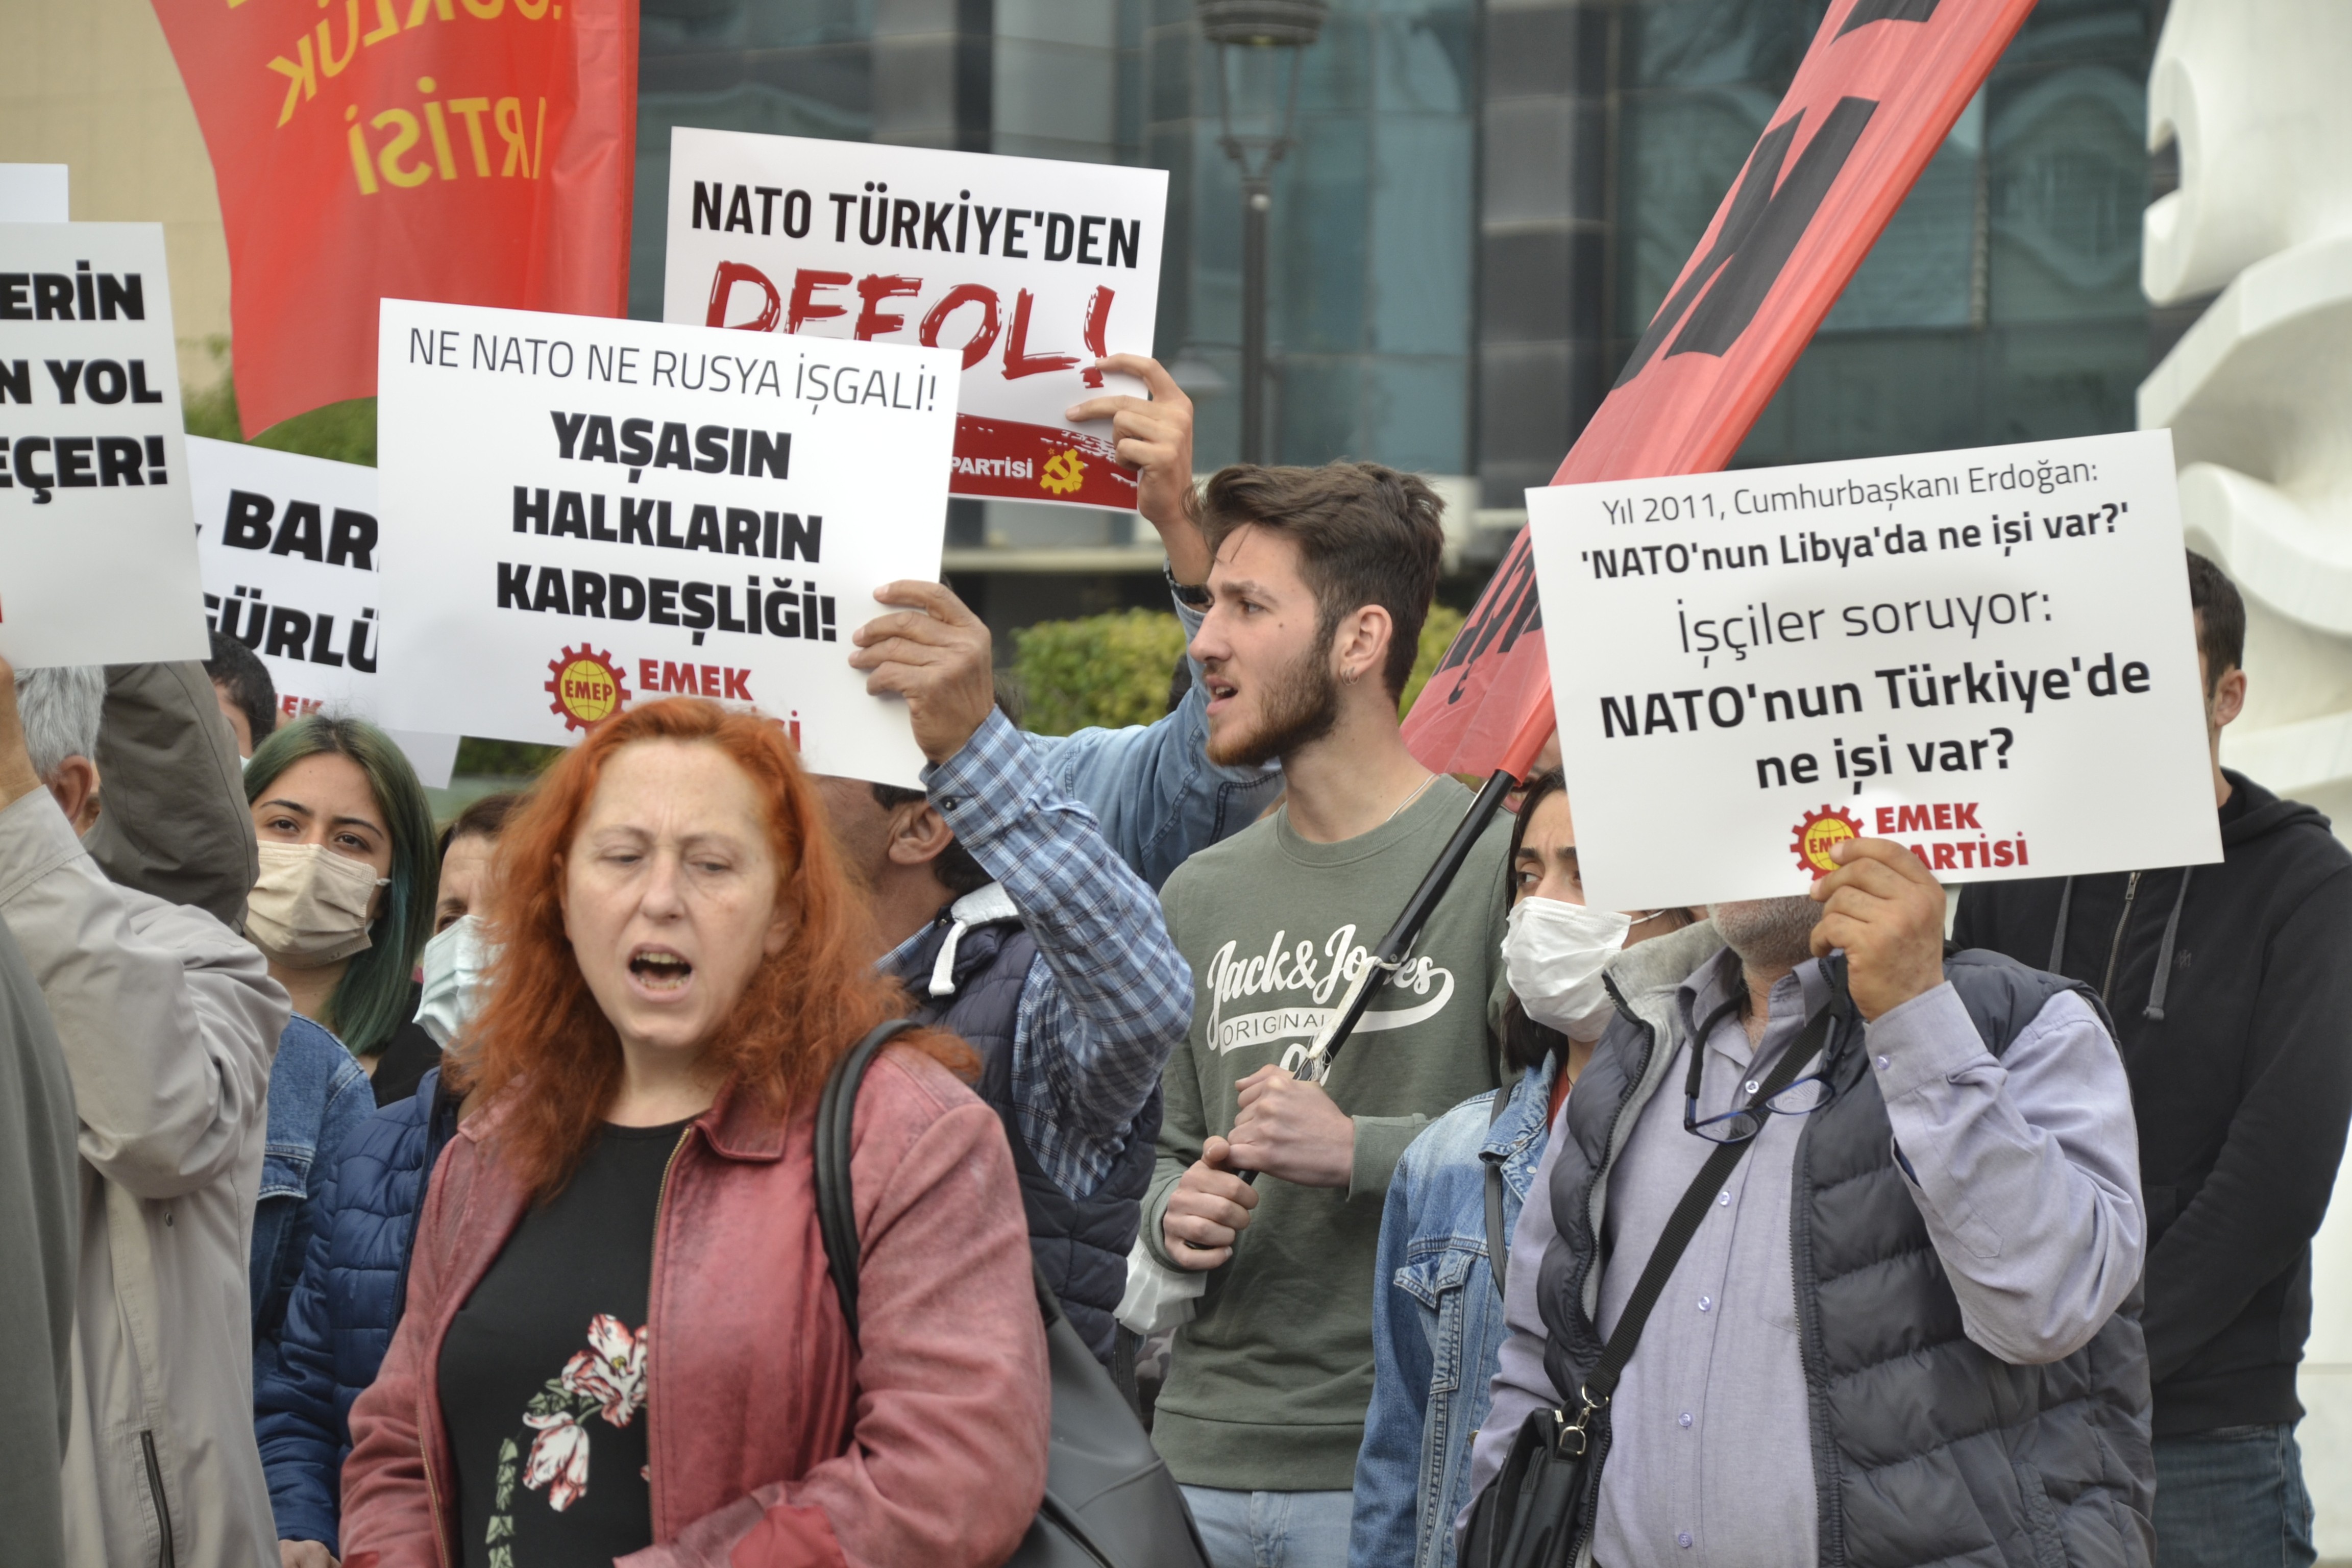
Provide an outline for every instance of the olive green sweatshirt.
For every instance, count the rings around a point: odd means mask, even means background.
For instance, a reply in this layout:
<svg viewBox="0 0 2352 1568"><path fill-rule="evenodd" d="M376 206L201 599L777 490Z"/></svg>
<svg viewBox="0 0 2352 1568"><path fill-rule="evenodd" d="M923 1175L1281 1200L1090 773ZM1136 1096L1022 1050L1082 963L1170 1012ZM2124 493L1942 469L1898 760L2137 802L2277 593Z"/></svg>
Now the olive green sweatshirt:
<svg viewBox="0 0 2352 1568"><path fill-rule="evenodd" d="M1474 848L1396 977L1380 991L1335 1060L1325 1088L1355 1124L1353 1171L1347 1188L1311 1188L1261 1175L1258 1204L1230 1262L1213 1272L1194 1319L1178 1331L1154 1425L1154 1442L1182 1483L1229 1489L1335 1490L1349 1489L1372 1385L1372 1279L1383 1199L1398 1157L1426 1121L1496 1082L1489 1013L1502 994L1509 818L1499 816ZM1143 1236L1165 1262L1160 1220L1171 1190L1212 1134L1226 1135L1237 1113L1237 1083L1271 1062L1295 1067L1370 951L1394 921L1460 821L1472 796L1458 782L1442 777L1389 824L1339 844L1314 844L1293 832L1285 811L1191 858L1167 880L1162 896L1170 933L1193 972L1194 1008L1189 1036L1169 1062L1157 1172L1144 1208Z"/></svg>

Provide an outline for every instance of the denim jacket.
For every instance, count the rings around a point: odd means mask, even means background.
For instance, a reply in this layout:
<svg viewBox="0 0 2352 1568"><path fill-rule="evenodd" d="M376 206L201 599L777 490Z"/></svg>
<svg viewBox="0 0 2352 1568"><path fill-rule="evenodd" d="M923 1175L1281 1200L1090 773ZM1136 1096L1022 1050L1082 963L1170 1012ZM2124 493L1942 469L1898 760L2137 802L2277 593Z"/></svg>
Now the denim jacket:
<svg viewBox="0 0 2352 1568"><path fill-rule="evenodd" d="M1278 763L1256 767L1221 767L1207 761L1206 693L1195 661L1192 687L1173 712L1150 725L1088 729L1066 737L1024 735L1061 794L1084 805L1096 817L1104 840L1156 891L1191 853L1228 837L1256 820L1284 787ZM1202 614L1178 602L1175 606L1189 640L1200 628Z"/></svg>
<svg viewBox="0 0 2352 1568"><path fill-rule="evenodd" d="M330 1169L347 1134L375 1110L367 1073L333 1034L311 1020L295 1014L282 1031L268 1084L266 1143L249 1258L253 1339L257 1375L271 1363L289 1300L306 1257L305 1202L317 1178Z"/></svg>
<svg viewBox="0 0 2352 1568"><path fill-rule="evenodd" d="M1349 1568L1454 1568L1455 1551L1454 1520L1470 1500L1471 1445L1491 1403L1490 1383L1506 1333L1503 1300L1487 1258L1485 1153L1498 1156L1504 1179L1503 1236L1511 1234L1546 1144L1552 1066L1528 1070L1495 1120L1492 1092L1468 1100L1429 1125L1409 1144L1390 1183L1378 1248L1373 1304L1374 1386L1354 1480Z"/></svg>

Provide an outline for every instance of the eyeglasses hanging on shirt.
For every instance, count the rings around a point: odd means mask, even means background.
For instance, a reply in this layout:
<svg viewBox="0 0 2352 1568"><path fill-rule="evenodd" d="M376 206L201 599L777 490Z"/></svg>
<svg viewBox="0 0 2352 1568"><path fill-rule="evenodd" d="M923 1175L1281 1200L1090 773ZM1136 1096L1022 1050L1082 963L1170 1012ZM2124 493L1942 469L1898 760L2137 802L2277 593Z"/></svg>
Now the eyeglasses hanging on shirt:
<svg viewBox="0 0 2352 1568"><path fill-rule="evenodd" d="M1765 1128L1767 1115L1803 1116L1823 1110L1836 1099L1836 1088L1825 1075L1816 1074L1798 1078L1773 1093L1728 1112L1701 1120L1696 1113L1706 1044L1717 1025L1740 1008L1742 999L1737 997L1715 1008L1693 1037L1685 1079L1685 1131L1714 1142L1729 1145L1753 1139ZM1826 1023L1835 1005L1834 998L1816 1021L1818 1026L1806 1028L1787 1048L1791 1051L1803 1050L1808 1058L1821 1050L1826 1039ZM1753 1096L1761 1085L1754 1079L1742 1085L1745 1092Z"/></svg>

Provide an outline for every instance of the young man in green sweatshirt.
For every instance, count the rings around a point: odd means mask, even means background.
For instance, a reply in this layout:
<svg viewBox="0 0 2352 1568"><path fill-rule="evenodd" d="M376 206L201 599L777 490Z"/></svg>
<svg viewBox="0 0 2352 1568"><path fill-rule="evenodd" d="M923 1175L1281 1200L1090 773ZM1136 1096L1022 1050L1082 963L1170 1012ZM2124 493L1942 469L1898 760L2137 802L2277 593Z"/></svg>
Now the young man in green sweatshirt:
<svg viewBox="0 0 2352 1568"><path fill-rule="evenodd" d="M1499 818L1476 846L1402 968L1381 988L1322 1083L1294 1077L1312 1041L1463 816L1470 792L1422 766L1402 745L1396 707L1435 587L1443 540L1440 502L1422 481L1370 464L1334 463L1317 469L1227 468L1205 487L1201 557L1171 563L1179 582L1207 580L1211 607L1190 649L1204 671L1212 759L1226 765L1280 758L1288 793L1279 812L1184 863L1162 890L1168 927L1194 976L1193 1021L1168 1068L1157 1173L1145 1205L1143 1236L1165 1263L1211 1274L1194 1318L1178 1331L1155 1419L1154 1439L1184 1488L1216 1568L1319 1568L1346 1563L1353 1471L1372 1384L1372 1274L1385 1190L1401 1152L1424 1123L1496 1081L1487 1018L1502 979L1508 822Z"/></svg>

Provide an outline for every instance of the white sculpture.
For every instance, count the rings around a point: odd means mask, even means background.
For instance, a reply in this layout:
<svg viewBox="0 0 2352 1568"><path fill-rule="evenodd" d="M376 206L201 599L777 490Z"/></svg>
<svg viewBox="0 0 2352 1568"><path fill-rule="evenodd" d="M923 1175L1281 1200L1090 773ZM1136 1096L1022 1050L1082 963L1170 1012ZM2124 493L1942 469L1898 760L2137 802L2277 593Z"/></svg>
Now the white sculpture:
<svg viewBox="0 0 2352 1568"><path fill-rule="evenodd" d="M2344 154L2352 144L2352 6L2338 0L2173 0L2158 47L2149 87L2149 148L2177 147L2180 186L2146 211L2142 284L2159 306L2221 294L2138 391L2140 426L2172 428L2189 542L2223 565L2247 597L2248 707L2224 737L2223 760L2279 793L2316 805L2352 839L2352 170ZM2308 1414L2299 1432L2322 1559L2352 1557L2352 1194L2342 1180L2315 1250L2314 1324L2299 1386Z"/></svg>

